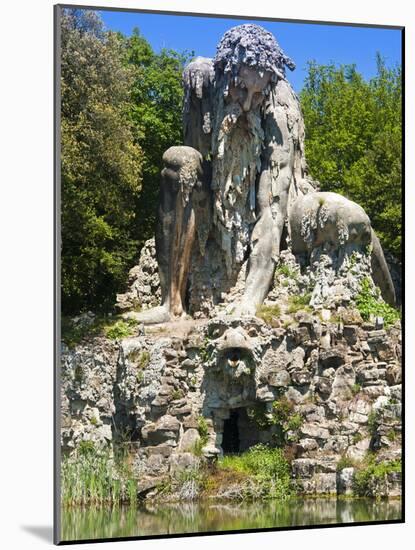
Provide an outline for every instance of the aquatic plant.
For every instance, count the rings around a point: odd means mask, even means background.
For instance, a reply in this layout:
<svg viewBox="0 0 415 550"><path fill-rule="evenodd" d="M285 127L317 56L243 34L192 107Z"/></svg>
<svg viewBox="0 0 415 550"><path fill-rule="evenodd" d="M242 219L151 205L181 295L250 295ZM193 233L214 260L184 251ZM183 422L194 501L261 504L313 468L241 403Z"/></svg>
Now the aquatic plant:
<svg viewBox="0 0 415 550"><path fill-rule="evenodd" d="M61 498L63 506L84 505L116 505L129 502L133 506L137 501L137 483L126 460L116 462L108 449L97 449L92 441L83 441L72 455L63 457L61 468Z"/></svg>

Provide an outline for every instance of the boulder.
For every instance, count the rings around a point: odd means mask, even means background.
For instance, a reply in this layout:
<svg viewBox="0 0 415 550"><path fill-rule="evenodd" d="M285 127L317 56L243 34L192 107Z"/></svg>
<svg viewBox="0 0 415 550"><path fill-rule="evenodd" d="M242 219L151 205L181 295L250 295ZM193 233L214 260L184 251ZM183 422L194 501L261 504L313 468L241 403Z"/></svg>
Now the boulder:
<svg viewBox="0 0 415 550"><path fill-rule="evenodd" d="M321 425L314 423L304 423L300 428L300 432L303 437L309 437L317 439L324 440L328 439L330 435L328 429L321 427Z"/></svg>
<svg viewBox="0 0 415 550"><path fill-rule="evenodd" d="M337 493L348 496L353 494L353 484L355 469L352 467L344 468L337 473Z"/></svg>
<svg viewBox="0 0 415 550"><path fill-rule="evenodd" d="M144 440L151 445L157 445L161 443L169 443L175 445L176 441L177 441L180 428L180 423L174 416L166 415L159 419L156 423L151 423L144 426L141 433Z"/></svg>
<svg viewBox="0 0 415 550"><path fill-rule="evenodd" d="M286 387L290 385L291 383L291 378L289 373L285 370L281 370L281 371L269 373L268 378L268 383L270 386L277 387Z"/></svg>
<svg viewBox="0 0 415 550"><path fill-rule="evenodd" d="M344 364L345 364L347 356L347 352L344 348L334 347L336 348L331 348L327 350L321 350L319 358L323 368L337 368Z"/></svg>
<svg viewBox="0 0 415 550"><path fill-rule="evenodd" d="M200 439L200 436L198 430L193 428L191 428L186 430L180 440L179 447L179 452L192 452Z"/></svg>
<svg viewBox="0 0 415 550"><path fill-rule="evenodd" d="M170 458L170 471L173 475L185 470L197 468L201 460L193 454L189 452L181 452L172 454Z"/></svg>

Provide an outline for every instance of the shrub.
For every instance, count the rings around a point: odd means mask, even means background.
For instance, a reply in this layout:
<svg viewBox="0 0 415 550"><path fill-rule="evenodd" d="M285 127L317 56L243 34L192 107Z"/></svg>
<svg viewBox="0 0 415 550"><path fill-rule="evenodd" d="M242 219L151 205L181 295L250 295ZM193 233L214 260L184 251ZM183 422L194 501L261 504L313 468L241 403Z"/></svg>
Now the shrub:
<svg viewBox="0 0 415 550"><path fill-rule="evenodd" d="M359 292L356 298L356 305L363 319L366 321L370 320L371 315L378 316L383 318L385 327L392 325L401 318L399 312L381 299L379 290L374 288L370 280L367 277L362 280Z"/></svg>
<svg viewBox="0 0 415 550"><path fill-rule="evenodd" d="M104 326L108 321L108 318L104 317L94 317L93 319L86 321L79 319L63 316L61 323L61 338L69 348L73 348L83 340L89 338L95 337L101 333Z"/></svg>
<svg viewBox="0 0 415 550"><path fill-rule="evenodd" d="M353 396L357 395L361 390L361 388L360 384L356 383L352 385L351 389Z"/></svg>
<svg viewBox="0 0 415 550"><path fill-rule="evenodd" d="M172 398L173 400L177 400L181 399L184 395L183 390L179 389L175 389L172 393Z"/></svg>
<svg viewBox="0 0 415 550"><path fill-rule="evenodd" d="M204 486L205 482L205 474L197 465L192 467L181 470L176 474L174 482L174 488L179 500L193 500L198 497L201 490Z"/></svg>
<svg viewBox="0 0 415 550"><path fill-rule="evenodd" d="M369 412L368 419L368 425L369 431L372 436L375 434L377 428L378 422L377 411L373 409Z"/></svg>
<svg viewBox="0 0 415 550"><path fill-rule="evenodd" d="M104 335L108 338L115 339L127 337L134 334L134 328L139 323L133 319L124 320L116 316L112 317L108 316L97 316L89 322L83 322L73 318L63 317L61 327L62 339L71 349L84 340Z"/></svg>
<svg viewBox="0 0 415 550"><path fill-rule="evenodd" d="M137 365L139 369L143 370L148 367L148 366L150 362L150 354L147 350L143 350L145 351L142 351L139 357L138 365Z"/></svg>
<svg viewBox="0 0 415 550"><path fill-rule="evenodd" d="M105 327L104 332L107 338L112 339L119 339L128 337L134 335L134 328L138 324L136 320L132 319L122 320L122 319L117 321L113 324Z"/></svg>
<svg viewBox="0 0 415 550"><path fill-rule="evenodd" d="M202 363L206 363L210 361L211 357L211 340L207 337L205 337L202 344L199 349L200 358L202 362Z"/></svg>
<svg viewBox="0 0 415 550"><path fill-rule="evenodd" d="M282 449L272 448L265 445L259 444L240 455L231 455L220 458L218 462L218 468L223 469L228 469L248 474L253 477L260 490L255 493L265 498L286 498L292 494L292 489L290 475L290 467Z"/></svg>
<svg viewBox="0 0 415 550"><path fill-rule="evenodd" d="M387 461L376 463L373 457L370 457L365 467L355 473L353 484L353 491L355 495L363 497L366 496L379 496L379 484L386 480L388 473L401 472L401 460Z"/></svg>
<svg viewBox="0 0 415 550"><path fill-rule="evenodd" d="M199 416L198 419L198 430L201 440L202 447L207 444L208 438L208 434L209 434L208 430L208 426L206 420L203 416Z"/></svg>
<svg viewBox="0 0 415 550"><path fill-rule="evenodd" d="M353 445L355 445L360 442L363 438L363 437L362 433L358 432L355 434L354 434L352 439Z"/></svg>
<svg viewBox="0 0 415 550"><path fill-rule="evenodd" d="M275 440L278 445L283 445L296 439L296 433L302 424L303 420L301 414L295 412L293 403L284 397L273 402L272 411L267 413L264 405L260 404L247 409L248 417L261 429L265 429L275 425L276 429Z"/></svg>
<svg viewBox="0 0 415 550"><path fill-rule="evenodd" d="M295 279L297 278L297 274L295 270L293 270L290 266L283 264L278 267L275 272L275 277L276 279L278 275L283 275L288 278L296 280Z"/></svg>
<svg viewBox="0 0 415 550"><path fill-rule="evenodd" d="M353 467L357 466L356 465L355 461L351 458L345 455L342 455L336 466L336 470L339 472L345 468Z"/></svg>

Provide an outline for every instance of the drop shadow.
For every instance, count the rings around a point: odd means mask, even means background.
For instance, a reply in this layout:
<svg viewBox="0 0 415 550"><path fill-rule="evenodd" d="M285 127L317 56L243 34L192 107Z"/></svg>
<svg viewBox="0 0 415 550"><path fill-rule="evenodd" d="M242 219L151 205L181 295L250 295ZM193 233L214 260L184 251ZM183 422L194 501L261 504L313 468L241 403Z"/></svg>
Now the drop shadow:
<svg viewBox="0 0 415 550"><path fill-rule="evenodd" d="M53 543L53 528L52 526L22 525L21 528L25 531L35 536L40 539L49 543Z"/></svg>

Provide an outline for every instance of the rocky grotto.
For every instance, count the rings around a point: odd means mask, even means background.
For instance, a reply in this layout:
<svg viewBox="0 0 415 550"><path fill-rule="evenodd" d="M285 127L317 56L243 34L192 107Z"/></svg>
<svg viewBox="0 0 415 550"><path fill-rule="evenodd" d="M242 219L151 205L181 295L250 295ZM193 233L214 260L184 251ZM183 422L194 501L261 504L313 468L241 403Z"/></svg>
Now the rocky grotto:
<svg viewBox="0 0 415 550"><path fill-rule="evenodd" d="M208 467L224 455L242 453L258 444L284 449L297 493L309 495L352 495L356 473L369 455L376 464L393 463L401 459L401 326L396 308L400 300L395 270L390 268L364 208L339 195L319 192L319 183L308 177L304 149L304 125L298 100L285 76L285 68L294 69L294 63L284 54L271 34L255 25L241 25L227 31L218 46L215 59L197 58L184 69L184 146L170 148L163 157L165 165L161 175L161 196L155 237L144 244L138 265L131 269L126 292L117 296L116 308L127 333L94 334L96 316L86 313L73 320L73 325L84 330L76 343L63 339L61 359L62 404L61 425L63 454L70 457L83 441L91 441L97 449L114 449L123 442L129 442L138 495L153 499L162 485L181 471ZM370 496L400 496L400 471L386 471L369 489ZM217 493L230 498L239 491L229 483Z"/></svg>

